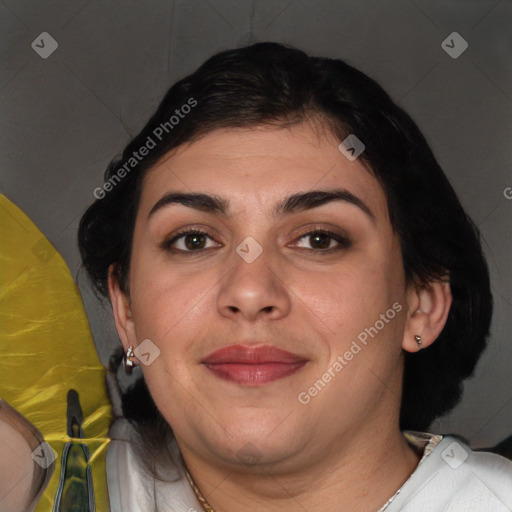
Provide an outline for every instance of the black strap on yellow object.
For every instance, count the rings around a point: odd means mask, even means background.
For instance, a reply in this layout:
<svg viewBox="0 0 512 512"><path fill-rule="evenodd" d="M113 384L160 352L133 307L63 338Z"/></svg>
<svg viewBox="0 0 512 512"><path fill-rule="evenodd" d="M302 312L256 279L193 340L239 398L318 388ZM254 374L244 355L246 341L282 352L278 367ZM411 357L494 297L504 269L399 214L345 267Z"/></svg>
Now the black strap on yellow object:
<svg viewBox="0 0 512 512"><path fill-rule="evenodd" d="M94 490L90 462L91 454L86 444L76 441L70 441L64 446L61 465L61 472L54 505L53 512L95 512ZM74 439L81 439L85 437L82 427L83 417L78 394L74 389L70 389L67 396L67 435Z"/></svg>

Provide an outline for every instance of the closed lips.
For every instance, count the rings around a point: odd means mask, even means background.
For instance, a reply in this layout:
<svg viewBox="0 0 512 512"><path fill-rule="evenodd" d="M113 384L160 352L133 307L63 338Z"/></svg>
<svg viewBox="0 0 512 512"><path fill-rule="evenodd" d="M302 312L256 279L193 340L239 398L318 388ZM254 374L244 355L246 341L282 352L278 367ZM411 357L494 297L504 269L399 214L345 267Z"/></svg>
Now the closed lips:
<svg viewBox="0 0 512 512"><path fill-rule="evenodd" d="M241 364L259 364L272 363L295 364L305 362L304 358L286 351L270 346L266 346L250 347L238 345L232 345L220 349L207 356L202 362L206 364L236 363Z"/></svg>
<svg viewBox="0 0 512 512"><path fill-rule="evenodd" d="M286 351L268 345L255 347L237 345L225 347L214 352L202 361L205 367L213 373L216 377L242 385L253 387L261 385L287 377L297 372L307 363L306 359Z"/></svg>

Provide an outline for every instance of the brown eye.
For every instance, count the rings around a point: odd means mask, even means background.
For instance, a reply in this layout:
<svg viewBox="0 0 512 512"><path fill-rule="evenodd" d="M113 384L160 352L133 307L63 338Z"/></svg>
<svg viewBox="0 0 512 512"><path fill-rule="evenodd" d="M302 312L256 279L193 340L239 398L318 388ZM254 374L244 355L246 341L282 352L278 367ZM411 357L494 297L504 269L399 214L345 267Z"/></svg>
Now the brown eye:
<svg viewBox="0 0 512 512"><path fill-rule="evenodd" d="M195 234L188 234L183 236L184 244L189 250L199 249L203 249L205 245L205 235L199 234L193 233Z"/></svg>
<svg viewBox="0 0 512 512"><path fill-rule="evenodd" d="M298 240L306 240L311 246L310 251L329 252L332 250L336 250L349 247L351 242L345 237L339 234L326 230L315 229L304 234ZM333 240L335 244L333 248L332 244Z"/></svg>
<svg viewBox="0 0 512 512"><path fill-rule="evenodd" d="M331 242L333 238L325 234L321 233L316 233L318 234L309 235L310 239L310 242L315 249L328 249L330 246Z"/></svg>
<svg viewBox="0 0 512 512"><path fill-rule="evenodd" d="M208 248L206 247L207 239L213 240L213 238L206 232L199 230L188 230L183 232L182 232L162 244L162 249L174 252L199 252ZM176 244L179 247L175 247Z"/></svg>

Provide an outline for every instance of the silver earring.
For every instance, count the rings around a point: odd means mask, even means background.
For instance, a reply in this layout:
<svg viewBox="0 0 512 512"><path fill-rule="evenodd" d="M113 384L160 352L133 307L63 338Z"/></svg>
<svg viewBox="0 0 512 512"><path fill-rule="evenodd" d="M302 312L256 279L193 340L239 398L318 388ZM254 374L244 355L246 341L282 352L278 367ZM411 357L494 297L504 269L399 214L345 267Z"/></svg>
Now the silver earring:
<svg viewBox="0 0 512 512"><path fill-rule="evenodd" d="M135 354L132 346L129 346L129 347L126 353L124 354L123 359L123 366L126 374L130 375L132 371L134 366L134 362L132 358L133 358Z"/></svg>
<svg viewBox="0 0 512 512"><path fill-rule="evenodd" d="M419 350L423 349L422 348L422 341L421 336L417 335L414 336L414 337L419 347Z"/></svg>

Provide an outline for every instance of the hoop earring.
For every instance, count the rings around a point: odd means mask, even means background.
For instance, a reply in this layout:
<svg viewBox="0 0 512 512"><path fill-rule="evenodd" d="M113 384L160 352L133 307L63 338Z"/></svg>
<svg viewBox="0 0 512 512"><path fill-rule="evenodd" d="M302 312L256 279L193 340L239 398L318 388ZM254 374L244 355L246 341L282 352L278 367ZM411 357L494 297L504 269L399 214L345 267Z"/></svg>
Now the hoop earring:
<svg viewBox="0 0 512 512"><path fill-rule="evenodd" d="M132 358L133 358L135 354L134 353L133 346L129 346L129 347L126 353L124 354L123 359L123 365L125 373L129 375L131 374L134 366L134 362Z"/></svg>
<svg viewBox="0 0 512 512"><path fill-rule="evenodd" d="M422 341L421 336L417 335L414 336L414 337L419 347L419 350L423 349L422 348Z"/></svg>

